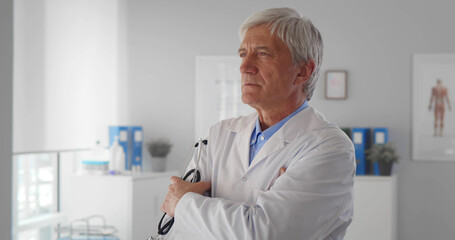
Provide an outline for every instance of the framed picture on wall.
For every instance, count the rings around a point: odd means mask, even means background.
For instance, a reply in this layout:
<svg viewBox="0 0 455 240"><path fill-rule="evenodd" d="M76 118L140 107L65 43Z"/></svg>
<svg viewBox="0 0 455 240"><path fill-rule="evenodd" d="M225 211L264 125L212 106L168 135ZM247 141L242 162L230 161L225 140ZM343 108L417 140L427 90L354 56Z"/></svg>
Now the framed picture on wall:
<svg viewBox="0 0 455 240"><path fill-rule="evenodd" d="M413 59L412 101L412 156L413 160L422 161L455 161L455 115L454 111L455 87L455 54L414 54Z"/></svg>
<svg viewBox="0 0 455 240"><path fill-rule="evenodd" d="M341 70L327 70L325 74L325 98L328 99L346 99L347 97L347 71Z"/></svg>

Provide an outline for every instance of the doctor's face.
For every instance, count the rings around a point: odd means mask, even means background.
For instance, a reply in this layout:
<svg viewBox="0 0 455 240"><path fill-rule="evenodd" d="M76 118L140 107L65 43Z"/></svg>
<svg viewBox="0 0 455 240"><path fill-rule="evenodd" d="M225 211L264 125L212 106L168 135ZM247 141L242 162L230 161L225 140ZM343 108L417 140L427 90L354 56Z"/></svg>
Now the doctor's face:
<svg viewBox="0 0 455 240"><path fill-rule="evenodd" d="M246 33L239 49L239 55L243 59L240 67L241 75L241 79L242 101L256 109L265 109L283 105L290 100L292 95L301 94L303 86L295 84L295 80L298 73L298 67L293 64L290 51L284 42L280 40L277 36L271 35L269 29L264 25L260 25L249 29Z"/></svg>

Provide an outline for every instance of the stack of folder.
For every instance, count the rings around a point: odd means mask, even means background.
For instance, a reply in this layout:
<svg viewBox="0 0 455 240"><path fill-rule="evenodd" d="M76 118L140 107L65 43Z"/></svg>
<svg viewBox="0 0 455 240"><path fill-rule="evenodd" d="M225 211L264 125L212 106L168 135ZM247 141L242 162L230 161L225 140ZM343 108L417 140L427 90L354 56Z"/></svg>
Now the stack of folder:
<svg viewBox="0 0 455 240"><path fill-rule="evenodd" d="M352 128L344 127L340 129L342 129L350 138L353 142L355 150L355 155L357 166L356 171L356 175L380 175L378 163L371 164L370 162L366 160L365 150L367 150L374 144L384 144L388 142L388 129L383 127L374 128L356 127Z"/></svg>
<svg viewBox="0 0 455 240"><path fill-rule="evenodd" d="M109 126L109 133L110 145L111 147L116 137L118 137L119 145L124 149L125 155L125 170L142 170L142 159L143 137L143 130L141 126Z"/></svg>

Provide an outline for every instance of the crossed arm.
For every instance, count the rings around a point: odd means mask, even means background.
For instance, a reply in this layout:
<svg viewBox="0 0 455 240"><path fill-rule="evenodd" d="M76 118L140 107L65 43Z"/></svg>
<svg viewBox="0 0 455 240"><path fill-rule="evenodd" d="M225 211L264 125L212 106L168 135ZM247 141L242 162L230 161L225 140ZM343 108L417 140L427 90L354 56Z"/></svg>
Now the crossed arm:
<svg viewBox="0 0 455 240"><path fill-rule="evenodd" d="M169 187L168 192L162 205L161 210L167 213L169 216L174 217L175 209L179 201L186 193L191 192L199 194L202 194L210 189L211 183L206 181L195 183L186 182L178 177L174 176L170 180L171 183ZM280 170L280 176L287 170L283 166Z"/></svg>

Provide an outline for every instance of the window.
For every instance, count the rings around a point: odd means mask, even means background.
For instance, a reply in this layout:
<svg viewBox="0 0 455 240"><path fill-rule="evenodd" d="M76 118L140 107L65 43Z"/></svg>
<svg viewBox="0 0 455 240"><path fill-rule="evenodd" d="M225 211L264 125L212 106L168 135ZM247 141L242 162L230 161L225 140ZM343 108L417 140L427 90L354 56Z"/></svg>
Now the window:
<svg viewBox="0 0 455 240"><path fill-rule="evenodd" d="M13 157L14 167L13 174L13 214L14 238L18 240L27 240L54 239L52 227L54 226L56 218L58 214L58 153L37 153L35 154L15 154Z"/></svg>

